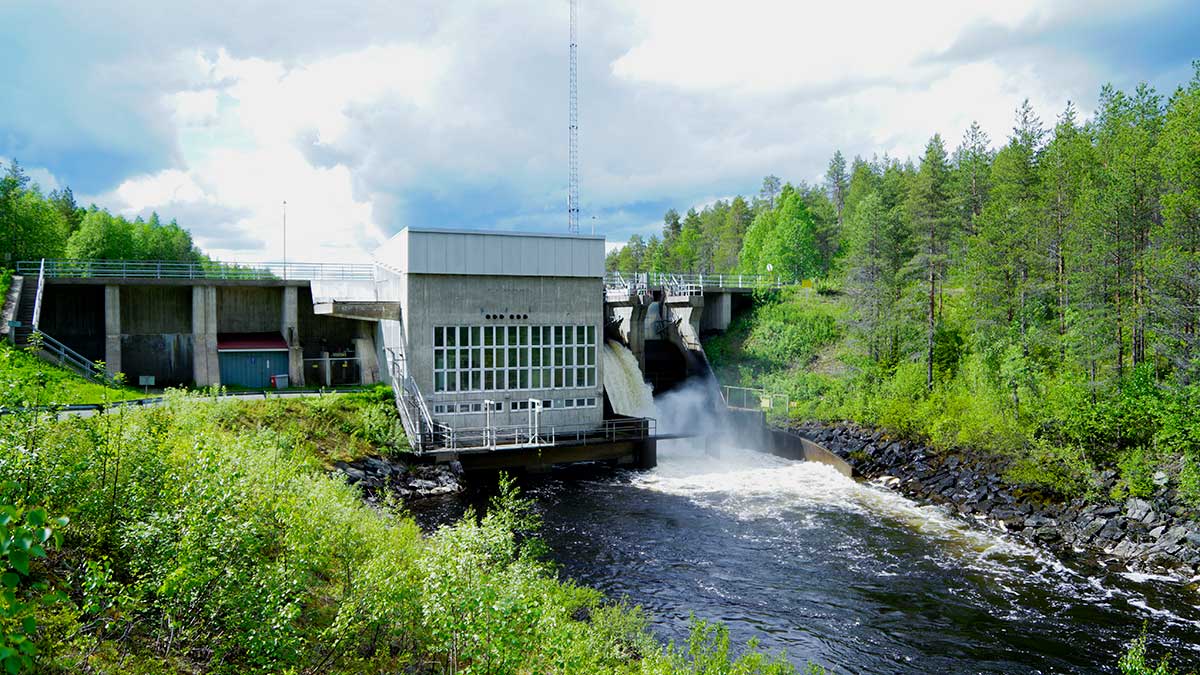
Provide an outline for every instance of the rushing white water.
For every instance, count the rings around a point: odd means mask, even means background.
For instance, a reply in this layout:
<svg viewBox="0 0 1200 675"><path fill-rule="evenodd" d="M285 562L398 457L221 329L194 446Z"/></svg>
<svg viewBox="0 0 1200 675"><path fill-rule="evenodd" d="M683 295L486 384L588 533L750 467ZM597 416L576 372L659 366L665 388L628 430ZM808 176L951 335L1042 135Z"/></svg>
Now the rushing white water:
<svg viewBox="0 0 1200 675"><path fill-rule="evenodd" d="M626 347L615 341L608 341L603 352L604 387L614 411L619 414L637 417L657 417L652 387L645 382L635 357Z"/></svg>

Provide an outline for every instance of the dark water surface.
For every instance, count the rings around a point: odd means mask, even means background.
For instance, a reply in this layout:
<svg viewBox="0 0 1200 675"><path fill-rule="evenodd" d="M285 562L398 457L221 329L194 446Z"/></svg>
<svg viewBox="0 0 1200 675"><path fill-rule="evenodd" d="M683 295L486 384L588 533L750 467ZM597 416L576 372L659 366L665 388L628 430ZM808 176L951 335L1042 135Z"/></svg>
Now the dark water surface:
<svg viewBox="0 0 1200 675"><path fill-rule="evenodd" d="M1083 561L1063 562L990 531L947 515L937 507L922 507L892 492L852 481L824 466L786 460L747 451L725 451L719 459L679 447L660 451L660 466L652 471L589 479L549 480L530 485L545 518L544 537L565 576L644 606L653 616L655 629L666 639L684 639L690 615L726 623L738 643L756 636L767 649L786 652L799 666L810 659L842 673L1116 673L1116 661L1146 622L1155 656L1171 651L1173 664L1200 671L1200 590L1165 580L1120 574Z"/></svg>

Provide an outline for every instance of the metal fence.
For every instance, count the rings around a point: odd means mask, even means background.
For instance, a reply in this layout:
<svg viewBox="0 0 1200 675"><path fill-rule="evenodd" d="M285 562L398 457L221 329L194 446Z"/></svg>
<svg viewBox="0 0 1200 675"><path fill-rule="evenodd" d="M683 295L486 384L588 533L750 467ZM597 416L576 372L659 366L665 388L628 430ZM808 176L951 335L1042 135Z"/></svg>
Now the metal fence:
<svg viewBox="0 0 1200 675"><path fill-rule="evenodd" d="M741 289L767 287L774 288L801 283L797 280L787 279L780 275L726 274L697 274L646 272L630 274L623 274L619 272L611 272L606 275L606 286L614 290L621 287L631 288L646 287L699 287L705 289Z"/></svg>
<svg viewBox="0 0 1200 675"><path fill-rule="evenodd" d="M360 360L356 355L348 357L310 358L303 359L305 382L311 382L320 386L331 386L354 385L362 384Z"/></svg>
<svg viewBox="0 0 1200 675"><path fill-rule="evenodd" d="M374 266L369 264L311 263L297 262L226 262L216 261L194 262L172 261L96 260L45 260L41 261L19 261L16 266L18 274L37 274L41 268L47 278L110 278L246 280L327 280L374 281Z"/></svg>
<svg viewBox="0 0 1200 675"><path fill-rule="evenodd" d="M723 385L721 389L721 394L727 408L735 410L748 410L762 412L771 420L788 420L798 403L783 395L773 395L763 389Z"/></svg>
<svg viewBox="0 0 1200 675"><path fill-rule="evenodd" d="M657 422L652 418L629 418L603 421L600 425L590 424L560 425L499 425L457 429L446 427L424 435L420 440L419 446L429 451L462 452L554 446L552 445L606 443L624 440L640 440L655 436Z"/></svg>

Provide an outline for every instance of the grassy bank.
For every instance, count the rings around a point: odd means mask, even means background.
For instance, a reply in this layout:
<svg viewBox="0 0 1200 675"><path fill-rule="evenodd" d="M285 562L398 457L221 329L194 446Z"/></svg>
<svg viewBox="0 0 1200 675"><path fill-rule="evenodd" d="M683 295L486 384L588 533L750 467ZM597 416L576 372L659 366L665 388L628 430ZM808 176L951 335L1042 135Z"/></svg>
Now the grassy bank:
<svg viewBox="0 0 1200 675"><path fill-rule="evenodd" d="M46 673L444 673L794 673L793 668L753 650L734 660L724 630L699 624L689 644L664 649L648 632L646 616L638 609L606 602L597 592L557 580L530 535L539 526L524 500L506 486L485 515L473 514L426 537L400 509L374 510L364 506L356 489L326 471L331 462L374 451L397 452L404 445L385 391L299 400L199 401L173 393L165 406L55 422L29 414L0 417L0 483L4 483L11 543L28 541L14 523L29 523L31 554L9 562L3 582L10 590L1 624L8 647L0 646L0 659L19 671Z"/></svg>
<svg viewBox="0 0 1200 675"><path fill-rule="evenodd" d="M15 348L4 342L0 342L0 408L17 408L37 406L48 407L82 403L96 404L140 398L146 395L140 391L129 387L109 387L84 379L73 372L50 364L23 350Z"/></svg>
<svg viewBox="0 0 1200 675"><path fill-rule="evenodd" d="M963 296L948 292L942 302L947 325L937 335L934 387L928 389L921 354L897 354L890 359L870 358L856 328L857 317L852 299L839 293L820 294L796 290L764 295L754 310L736 319L728 333L708 339L704 345L722 383L761 387L792 402L791 419L849 420L927 442L935 448L1003 455L1012 461L1008 479L1066 497L1087 496L1100 500L1150 495L1156 488L1155 478L1169 480L1179 500L1193 506L1200 504L1200 386L1176 387L1157 382L1153 366L1140 367L1120 379L1100 385L1089 382L1086 372L1026 368L1027 360L986 343L973 343L959 319L966 314ZM1116 488L1101 492L1099 476L1109 469L1120 474ZM913 343L913 335L896 337L896 344Z"/></svg>

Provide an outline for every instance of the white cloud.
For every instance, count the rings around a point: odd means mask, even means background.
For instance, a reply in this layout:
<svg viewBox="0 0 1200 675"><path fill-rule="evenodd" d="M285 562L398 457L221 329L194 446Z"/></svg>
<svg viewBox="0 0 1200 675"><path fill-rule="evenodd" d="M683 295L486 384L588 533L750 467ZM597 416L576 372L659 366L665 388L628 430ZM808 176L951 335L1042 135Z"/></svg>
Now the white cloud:
<svg viewBox="0 0 1200 675"><path fill-rule="evenodd" d="M801 88L886 78L904 83L921 75L913 69L922 58L934 55L952 46L966 28L986 21L1011 28L1040 15L1036 0L992 0L969 2L958 0L928 0L920 3L847 1L819 3L781 3L770 0L746 0L736 3L657 0L637 3L637 23L645 37L611 65L615 75L628 80L676 86L686 90L778 93Z"/></svg>
<svg viewBox="0 0 1200 675"><path fill-rule="evenodd" d="M196 242L213 256L230 259L278 258L283 255L283 202L287 200L287 248L289 260L359 260L384 237L370 202L356 194L350 169L339 163L318 167L302 150L302 145L325 146L338 141L355 122L358 111L384 100L421 109L430 106L447 57L445 50L406 45L372 46L294 66L259 58L236 58L222 50L210 59L201 54L191 61L206 80L204 89L179 91L171 95L183 154L182 167L129 178L101 200L130 215L151 211L208 209L236 219L195 229ZM259 244L247 251L247 240Z"/></svg>

